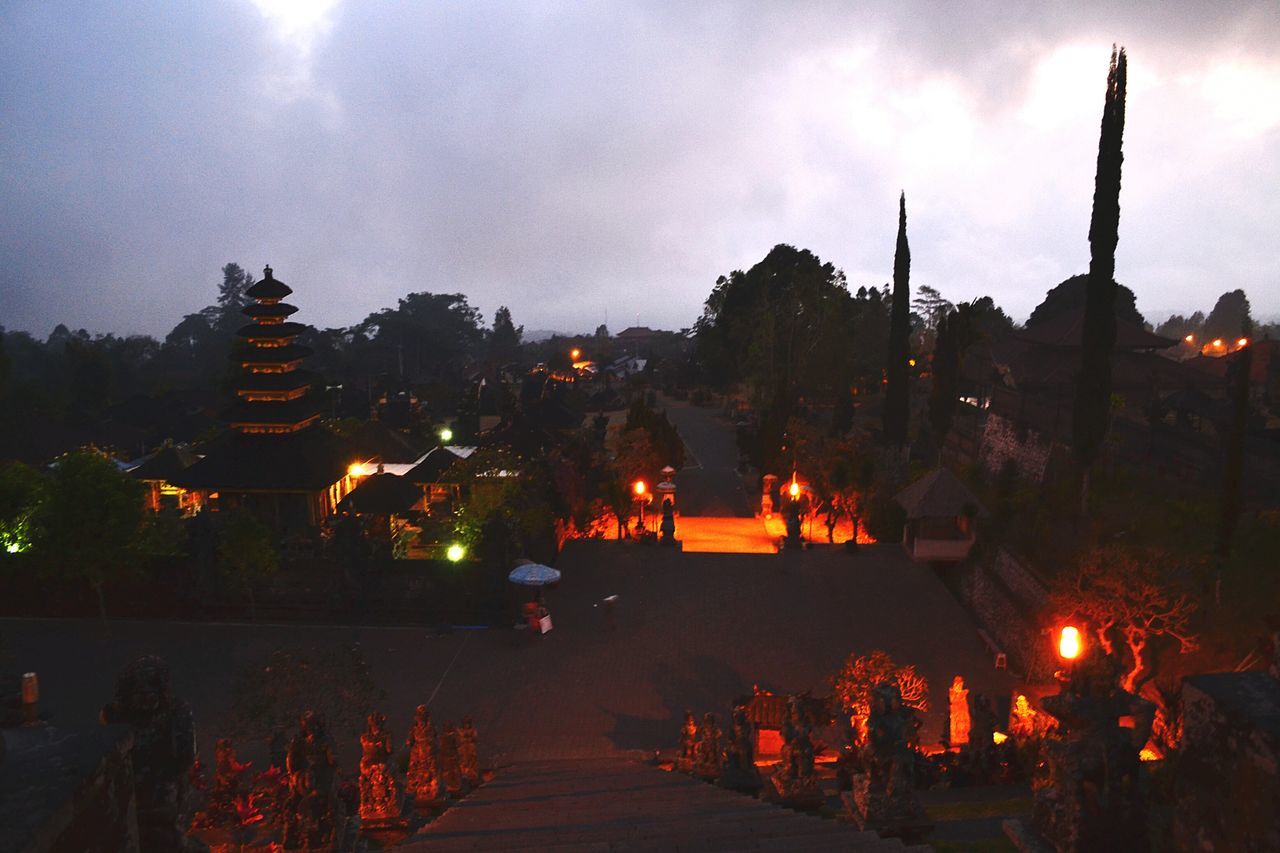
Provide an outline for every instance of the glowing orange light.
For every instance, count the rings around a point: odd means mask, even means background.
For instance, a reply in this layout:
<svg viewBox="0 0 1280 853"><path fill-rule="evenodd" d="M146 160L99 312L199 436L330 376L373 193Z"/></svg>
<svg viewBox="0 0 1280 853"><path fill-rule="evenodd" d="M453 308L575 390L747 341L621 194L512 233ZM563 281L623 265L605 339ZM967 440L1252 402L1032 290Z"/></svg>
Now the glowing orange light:
<svg viewBox="0 0 1280 853"><path fill-rule="evenodd" d="M1007 734L997 731L993 731L992 735L994 744L998 745L1004 743L1008 738Z"/></svg>
<svg viewBox="0 0 1280 853"><path fill-rule="evenodd" d="M1078 657L1081 652L1081 639L1079 630L1073 626L1066 626L1062 630L1059 642L1059 653L1061 657L1068 660L1072 660Z"/></svg>
<svg viewBox="0 0 1280 853"><path fill-rule="evenodd" d="M1145 747L1140 750L1139 755L1140 760L1146 762L1160 760L1161 756L1151 748Z"/></svg>
<svg viewBox="0 0 1280 853"><path fill-rule="evenodd" d="M570 353L572 361L577 361L581 354L580 349L576 348L573 348Z"/></svg>
<svg viewBox="0 0 1280 853"><path fill-rule="evenodd" d="M789 488L789 493L792 499L797 499L800 494L800 486L794 479L793 480Z"/></svg>
<svg viewBox="0 0 1280 853"><path fill-rule="evenodd" d="M1237 342L1237 347L1243 347L1247 346L1249 342L1247 338L1241 337Z"/></svg>
<svg viewBox="0 0 1280 853"><path fill-rule="evenodd" d="M1215 348L1220 349L1224 347L1224 343L1223 343L1222 339L1214 339L1212 342L1212 346Z"/></svg>
<svg viewBox="0 0 1280 853"><path fill-rule="evenodd" d="M913 357L912 359L909 359L908 363L910 367L912 367L916 366L916 361Z"/></svg>
<svg viewBox="0 0 1280 853"><path fill-rule="evenodd" d="M364 466L360 463L352 463L348 469L348 475L352 477L358 477L365 476L366 472Z"/></svg>
<svg viewBox="0 0 1280 853"><path fill-rule="evenodd" d="M1194 343L1194 335L1189 334L1183 339L1188 343Z"/></svg>
<svg viewBox="0 0 1280 853"><path fill-rule="evenodd" d="M638 496L643 496L646 492L647 488L646 484L642 479L635 482L633 487L634 493Z"/></svg>

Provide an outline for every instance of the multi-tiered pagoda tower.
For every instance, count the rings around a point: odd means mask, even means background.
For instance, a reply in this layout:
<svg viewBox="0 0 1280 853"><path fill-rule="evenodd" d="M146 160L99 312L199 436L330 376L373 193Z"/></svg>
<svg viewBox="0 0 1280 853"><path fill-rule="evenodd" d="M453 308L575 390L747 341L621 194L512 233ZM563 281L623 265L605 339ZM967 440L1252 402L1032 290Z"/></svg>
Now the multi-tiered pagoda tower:
<svg viewBox="0 0 1280 853"><path fill-rule="evenodd" d="M293 341L306 327L289 319L298 309L283 301L293 290L274 278L269 266L264 269L264 278L248 289L247 294L256 301L241 310L254 321L238 330L237 335L246 342L232 356L239 364L241 375L236 387L238 399L231 413L230 426L244 434L294 434L319 420L319 407L310 392L316 377L299 366L311 352L309 348Z"/></svg>
<svg viewBox="0 0 1280 853"><path fill-rule="evenodd" d="M255 301L242 310L253 321L236 332L242 342L231 355L240 372L235 385L236 397L226 416L230 430L205 449L205 456L181 473L175 485L202 493L202 503L215 510L243 505L282 531L295 531L321 523L354 486L351 465L362 461L354 448L318 423L321 406L312 390L318 378L300 366L311 350L294 341L307 328L289 319L298 309L283 301L293 290L274 278L270 267L264 269L264 278L246 291Z"/></svg>

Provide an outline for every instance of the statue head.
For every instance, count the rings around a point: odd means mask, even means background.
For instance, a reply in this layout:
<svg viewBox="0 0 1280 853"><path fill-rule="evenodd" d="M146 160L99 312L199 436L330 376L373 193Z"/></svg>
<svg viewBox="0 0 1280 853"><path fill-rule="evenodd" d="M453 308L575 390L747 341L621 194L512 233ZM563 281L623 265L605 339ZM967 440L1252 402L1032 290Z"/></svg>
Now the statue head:
<svg viewBox="0 0 1280 853"><path fill-rule="evenodd" d="M157 656L145 656L132 661L117 677L115 688L116 701L121 710L131 717L155 715L171 703L170 687L170 672L167 662Z"/></svg>
<svg viewBox="0 0 1280 853"><path fill-rule="evenodd" d="M385 716L379 712L375 711L368 714L367 719L368 728L370 732L380 732L385 724Z"/></svg>
<svg viewBox="0 0 1280 853"><path fill-rule="evenodd" d="M952 690L959 691L964 689L964 681L961 675L956 675L953 681Z"/></svg>
<svg viewBox="0 0 1280 853"><path fill-rule="evenodd" d="M415 722L422 724L430 724L430 715L426 705L424 704L419 704L415 710Z"/></svg>

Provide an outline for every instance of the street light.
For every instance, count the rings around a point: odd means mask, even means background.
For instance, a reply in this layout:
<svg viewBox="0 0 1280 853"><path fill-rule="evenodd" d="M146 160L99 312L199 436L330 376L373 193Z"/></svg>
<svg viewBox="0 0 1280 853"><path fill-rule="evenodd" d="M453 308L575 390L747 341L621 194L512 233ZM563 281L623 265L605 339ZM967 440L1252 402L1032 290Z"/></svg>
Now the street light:
<svg viewBox="0 0 1280 853"><path fill-rule="evenodd" d="M580 349L574 347L570 352L571 357L572 361L576 362L579 360L581 353Z"/></svg>
<svg viewBox="0 0 1280 853"><path fill-rule="evenodd" d="M793 476L793 480L789 487L789 494L792 500L798 500L801 492L801 488Z"/></svg>
<svg viewBox="0 0 1280 853"><path fill-rule="evenodd" d="M445 427L440 430L438 434L441 441L446 444L452 441L453 437L453 433L451 429L447 427Z"/></svg>
<svg viewBox="0 0 1280 853"><path fill-rule="evenodd" d="M460 544L454 543L447 548L446 555L448 560L455 563L461 561L465 555L465 548Z"/></svg>

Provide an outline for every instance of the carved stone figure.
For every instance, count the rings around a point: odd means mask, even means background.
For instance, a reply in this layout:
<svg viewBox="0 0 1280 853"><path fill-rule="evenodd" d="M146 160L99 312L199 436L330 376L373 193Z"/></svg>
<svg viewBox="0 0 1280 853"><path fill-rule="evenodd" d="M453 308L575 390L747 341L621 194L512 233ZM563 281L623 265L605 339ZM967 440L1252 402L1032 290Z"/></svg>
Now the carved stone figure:
<svg viewBox="0 0 1280 853"><path fill-rule="evenodd" d="M994 740L997 721L990 700L982 694L974 693L971 698L972 711L970 739L963 751L963 762L967 767L972 780L984 783L993 783L998 770L998 760Z"/></svg>
<svg viewBox="0 0 1280 853"><path fill-rule="evenodd" d="M430 719L429 713L425 705L419 705L415 712L415 722L406 744L409 750L409 761L407 775L407 788L419 804L435 803L444 798L437 762L438 747L436 733Z"/></svg>
<svg viewBox="0 0 1280 853"><path fill-rule="evenodd" d="M708 781L713 781L718 778L722 764L721 733L713 713L708 712L704 717L699 733L694 770L694 774Z"/></svg>
<svg viewBox="0 0 1280 853"><path fill-rule="evenodd" d="M283 845L286 849L315 848L332 844L338 815L336 789L337 764L332 741L328 736L322 715L308 710L299 719L299 729L289 746L285 764L289 791L284 808Z"/></svg>
<svg viewBox="0 0 1280 853"><path fill-rule="evenodd" d="M401 803L397 784L391 771L390 760L393 754L392 739L385 726L385 715L375 712L367 717L367 729L361 736L362 757L360 762L359 807L362 828L383 828L401 822Z"/></svg>
<svg viewBox="0 0 1280 853"><path fill-rule="evenodd" d="M465 716L458 730L458 740L459 762L461 776L468 786L473 787L477 786L481 779L478 760L477 737L477 732L471 717Z"/></svg>
<svg viewBox="0 0 1280 853"><path fill-rule="evenodd" d="M721 770L719 784L723 787L740 791L753 793L759 790L762 784L759 773L755 765L754 740L754 728L748 717L746 707L740 705L734 709L731 731L727 740L725 751L725 760Z"/></svg>
<svg viewBox="0 0 1280 853"><path fill-rule="evenodd" d="M100 717L103 723L128 725L134 735L131 756L134 778L140 851L169 851L186 849L187 839L181 824L188 788L189 773L195 761L196 743L193 718L187 705L171 695L169 666L162 658L147 655L129 664L116 679L115 701L103 707Z"/></svg>
<svg viewBox="0 0 1280 853"><path fill-rule="evenodd" d="M673 544L675 540L675 532L676 528L674 516L674 509L670 497L663 500L662 511L662 518L660 526L661 542L664 544Z"/></svg>
<svg viewBox="0 0 1280 853"><path fill-rule="evenodd" d="M1060 675L1061 691L1042 700L1043 709L1059 722L1057 736L1047 736L1042 748L1047 774L1035 781L1034 823L1036 831L1059 851L1070 853L1104 849L1149 850L1146 810L1138 753L1150 736L1156 706L1119 687L1119 665L1092 643L1067 674ZM1119 719L1128 716L1134 718L1133 728L1120 727Z"/></svg>
<svg viewBox="0 0 1280 853"><path fill-rule="evenodd" d="M446 721L444 725L440 739L438 761L440 774L445 788L451 796L458 796L465 793L465 783L462 777L459 759L459 744L457 731L452 721Z"/></svg>
<svg viewBox="0 0 1280 853"><path fill-rule="evenodd" d="M959 747L968 743L970 731L970 714L968 700L969 691L965 688L963 678L957 674L949 691L949 744L953 747Z"/></svg>
<svg viewBox="0 0 1280 853"><path fill-rule="evenodd" d="M886 682L873 689L867 726L867 736L859 755L860 772L853 774L852 791L843 797L854 821L861 830L873 829L882 835L916 839L922 837L929 829L923 809L914 791L916 754L912 744L917 727L913 712L903 705L897 684Z"/></svg>
<svg viewBox="0 0 1280 853"><path fill-rule="evenodd" d="M693 712L686 709L684 723L681 731L680 742L680 749L676 764L678 770L685 773L693 773L697 755L698 739L699 735L698 728Z"/></svg>
<svg viewBox="0 0 1280 853"><path fill-rule="evenodd" d="M772 798L795 808L814 808L822 804L825 798L817 784L814 772L814 749L808 724L801 712L801 707L797 697L791 696L788 702L788 716L781 729L783 742L780 752L780 761L770 779L773 789Z"/></svg>

